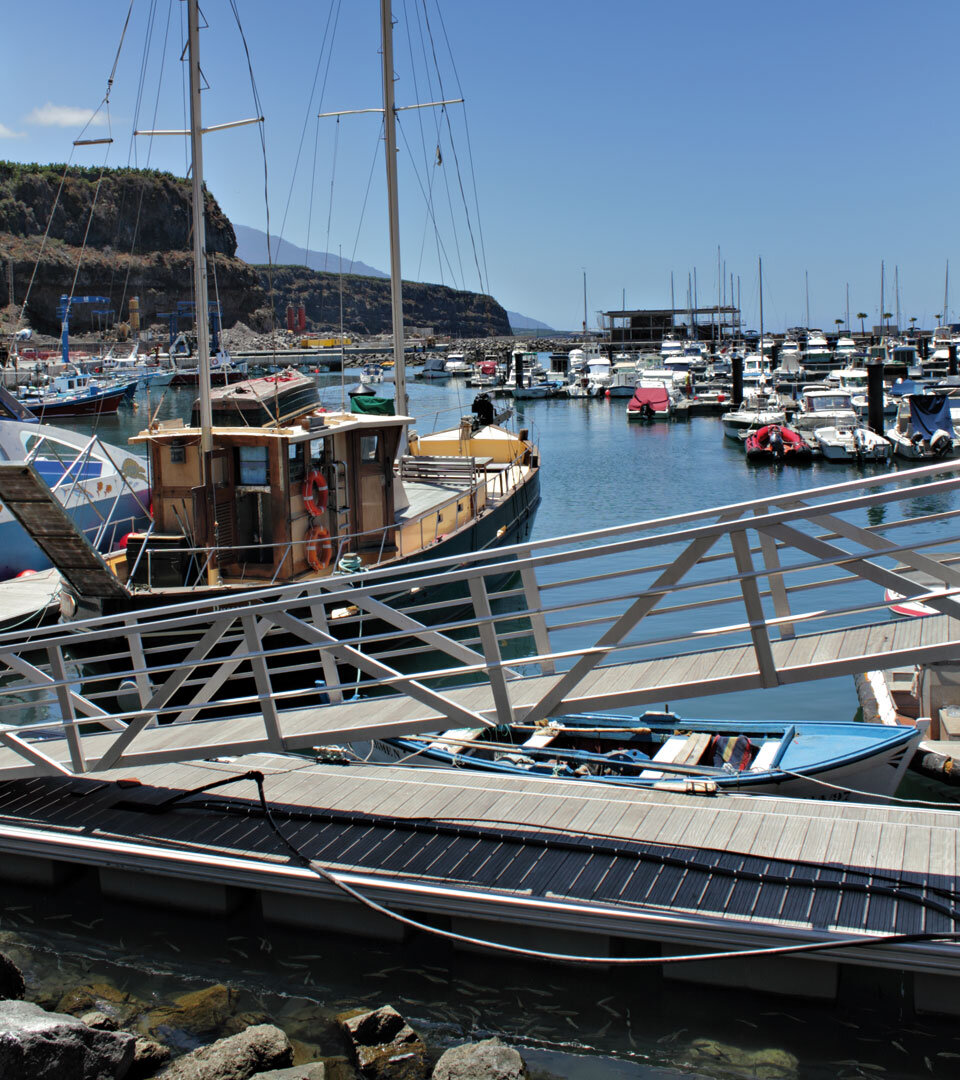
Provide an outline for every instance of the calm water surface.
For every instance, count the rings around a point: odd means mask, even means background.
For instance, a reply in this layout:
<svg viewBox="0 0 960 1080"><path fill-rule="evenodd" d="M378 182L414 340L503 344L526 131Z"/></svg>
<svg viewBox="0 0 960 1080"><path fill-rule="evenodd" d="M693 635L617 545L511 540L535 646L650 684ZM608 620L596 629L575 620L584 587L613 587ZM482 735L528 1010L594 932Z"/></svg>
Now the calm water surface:
<svg viewBox="0 0 960 1080"><path fill-rule="evenodd" d="M35 982L73 985L103 976L148 1001L219 980L240 988L245 1008L269 1014L297 1039L339 1052L326 1021L337 1011L354 1005L392 1003L437 1046L497 1034L520 1046L530 1065L548 1076L604 1080L664 1077L948 1077L960 1074L960 1038L953 1023L917 1019L875 998L876 980L866 977L856 1012L752 993L702 989L662 981L657 970L589 971L530 967L502 959L451 953L435 941L416 940L401 947L266 928L242 913L229 922L117 908L81 883L60 896L6 891L2 928L24 944L19 956ZM857 470L816 465L803 469L749 469L714 417L680 424L628 425L623 401L581 401L551 400L519 403L518 418L541 445L543 499L532 535L536 539L651 518L856 478ZM749 712L798 720L813 717L850 720L858 707L851 679L683 702L687 715L735 718ZM443 385L409 380L411 405L421 431L454 424L475 396L459 379ZM98 430L107 441L122 442L159 407L159 418L188 415L193 391L168 389L161 400L140 395L138 411L101 419ZM328 404L340 404L340 376L323 376Z"/></svg>

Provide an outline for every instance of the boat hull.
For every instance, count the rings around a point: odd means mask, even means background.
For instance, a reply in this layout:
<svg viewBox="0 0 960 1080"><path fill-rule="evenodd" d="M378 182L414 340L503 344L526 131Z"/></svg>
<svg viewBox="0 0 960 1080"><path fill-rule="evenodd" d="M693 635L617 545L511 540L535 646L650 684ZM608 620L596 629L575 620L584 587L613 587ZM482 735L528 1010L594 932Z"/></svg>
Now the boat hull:
<svg viewBox="0 0 960 1080"><path fill-rule="evenodd" d="M493 562L497 548L520 543L529 536L540 500L539 471L534 471L510 496L475 522L396 564L398 577L408 578L417 562L489 550ZM99 615L112 616L217 596L237 596L239 589L200 587L136 593L122 598L76 598L77 608L73 617L83 619ZM127 670L121 663L101 660L101 646L86 649L80 641L71 650L71 657L80 664L83 676L101 704L112 705ZM444 621L456 618L471 608L467 587L444 585L425 588L413 595L406 586L394 596L381 594L378 599L397 608L445 603L438 616ZM189 638L179 632L142 635L147 666L175 664L189 653L202 631ZM396 628L375 617L330 619L330 632L342 640L360 636L362 650L375 655L378 648L363 644L363 639L389 633ZM273 677L275 689L286 690L315 687L322 676L319 653L313 652L313 666L295 660L296 670ZM292 635L276 630L269 632L265 648L303 654L304 642ZM223 693L231 698L255 693L253 677L233 676ZM486 578L491 594L506 588L515 574L511 560L505 560L503 573ZM339 665L340 682L346 686L357 678L355 666ZM387 652L411 644L414 639L392 639L379 647ZM299 696L296 704L306 706L324 699L320 688L315 699ZM310 620L311 614L307 607L289 613ZM280 656L278 665L290 664L290 656ZM215 707L204 711L204 715L217 715ZM174 697L172 705L181 704L182 697ZM415 618L425 619L419 611ZM209 656L219 655L215 648Z"/></svg>
<svg viewBox="0 0 960 1080"><path fill-rule="evenodd" d="M795 765L791 763L789 746L779 767L717 774L717 770L687 775L659 771L655 760L636 766L651 775L614 776L559 774L548 760L540 770L511 762L504 757L497 761L479 760L467 754L441 749L441 743L428 744L431 737L389 739L354 744L352 750L366 760L389 763L404 759L404 763L422 767L468 769L475 771L531 776L555 775L570 784L589 783L659 790L689 791L691 782L709 782L717 791L834 801L879 802L895 794L921 737L913 727L896 727L878 735L871 724L812 722L794 727L794 739L808 744L821 730L826 750L822 763L802 759L811 757L808 750ZM749 729L728 721L682 721L677 717L674 725L682 730L730 735ZM605 727L607 722L637 724L637 718L576 717ZM523 745L506 743L503 750L519 751L522 758ZM785 724L777 733L782 740L792 738ZM841 742L840 752L828 750L832 739Z"/></svg>

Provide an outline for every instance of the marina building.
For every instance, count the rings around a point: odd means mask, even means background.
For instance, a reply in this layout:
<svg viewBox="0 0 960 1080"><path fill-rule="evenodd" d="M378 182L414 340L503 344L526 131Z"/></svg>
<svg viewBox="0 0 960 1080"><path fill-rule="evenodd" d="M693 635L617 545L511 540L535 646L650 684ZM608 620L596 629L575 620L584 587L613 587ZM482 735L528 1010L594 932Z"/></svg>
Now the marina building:
<svg viewBox="0 0 960 1080"><path fill-rule="evenodd" d="M714 305L708 308L617 310L599 313L601 329L614 346L638 348L659 347L666 336L716 343L741 337L741 315L739 307Z"/></svg>

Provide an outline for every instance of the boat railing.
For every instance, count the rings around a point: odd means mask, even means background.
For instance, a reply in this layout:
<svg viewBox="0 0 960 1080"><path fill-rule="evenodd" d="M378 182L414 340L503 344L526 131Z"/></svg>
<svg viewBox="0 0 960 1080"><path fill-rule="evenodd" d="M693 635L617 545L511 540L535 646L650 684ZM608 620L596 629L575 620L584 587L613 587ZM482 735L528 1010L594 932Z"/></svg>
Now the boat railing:
<svg viewBox="0 0 960 1080"><path fill-rule="evenodd" d="M407 733L541 720L571 712L607 711L703 695L767 688L906 663L954 660L960 649L960 565L935 555L960 543L960 461L939 461L931 465L598 530L420 561L249 589L134 611L0 636L0 775L71 773L222 754L294 750L363 730L362 738L379 737L388 727L369 706L328 716L314 681L322 673L323 699L331 704L392 692L409 700L399 720ZM938 613L918 620L892 620L885 589ZM74 660L78 648L97 659L78 686ZM244 716L243 726L228 720L191 729L193 720ZM162 722L175 730L151 742L152 726Z"/></svg>

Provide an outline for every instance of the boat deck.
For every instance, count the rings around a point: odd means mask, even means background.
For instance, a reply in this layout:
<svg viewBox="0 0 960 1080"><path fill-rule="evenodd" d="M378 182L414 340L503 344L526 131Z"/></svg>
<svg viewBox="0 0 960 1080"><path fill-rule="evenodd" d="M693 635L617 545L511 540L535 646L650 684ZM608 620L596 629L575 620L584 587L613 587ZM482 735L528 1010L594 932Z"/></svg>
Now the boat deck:
<svg viewBox="0 0 960 1080"><path fill-rule="evenodd" d="M485 921L477 936L496 936L505 921L578 935L575 949L606 948L618 937L620 953L795 944L858 937L857 945L828 959L916 971L956 974L960 946L947 942L868 944L871 935L953 933L960 915L955 909L960 816L951 812L738 796L702 797L536 778L497 777L440 770L318 764L303 758L262 755L239 759L138 768L135 785L106 774L70 779L37 777L0 783L0 852L178 878L178 887L203 882L320 899L348 898L295 859L258 811L256 786L241 774L259 769L280 829L302 854L389 906L461 919ZM153 813L169 797L233 775L238 782ZM820 962L817 979L835 968Z"/></svg>
<svg viewBox="0 0 960 1080"><path fill-rule="evenodd" d="M8 631L23 627L40 625L44 620L51 619L59 612L58 601L62 580L58 570L48 569L23 577L18 577L0 582L0 631Z"/></svg>

